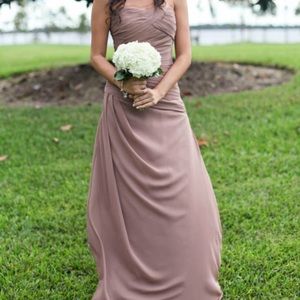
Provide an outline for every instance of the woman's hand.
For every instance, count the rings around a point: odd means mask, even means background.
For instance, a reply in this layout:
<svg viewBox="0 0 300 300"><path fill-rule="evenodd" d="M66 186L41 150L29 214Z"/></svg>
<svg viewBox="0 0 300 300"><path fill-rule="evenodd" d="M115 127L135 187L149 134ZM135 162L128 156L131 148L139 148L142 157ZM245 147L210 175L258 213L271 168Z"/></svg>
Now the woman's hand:
<svg viewBox="0 0 300 300"><path fill-rule="evenodd" d="M147 87L146 85L147 81L146 80L133 77L130 78L123 81L123 89L128 93L130 98L134 97L131 95L135 94L138 95L143 94L144 89L148 88Z"/></svg>
<svg viewBox="0 0 300 300"><path fill-rule="evenodd" d="M150 88L147 88L143 90L143 94L137 95L133 95L133 99L134 99L133 103L133 107L135 107L138 109L144 109L144 108L152 106L158 103L158 101L162 98L158 90Z"/></svg>

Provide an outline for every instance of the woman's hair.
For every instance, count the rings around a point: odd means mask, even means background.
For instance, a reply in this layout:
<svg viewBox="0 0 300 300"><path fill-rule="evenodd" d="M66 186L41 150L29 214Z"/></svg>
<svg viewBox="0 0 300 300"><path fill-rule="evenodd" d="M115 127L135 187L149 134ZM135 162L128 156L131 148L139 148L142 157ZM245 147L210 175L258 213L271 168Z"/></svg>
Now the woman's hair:
<svg viewBox="0 0 300 300"><path fill-rule="evenodd" d="M119 20L121 20L119 13L120 10L124 7L126 0L109 0L108 7L109 5L109 13L110 15L119 16ZM153 0L155 8L156 7L161 8L161 7L165 2L165 0Z"/></svg>

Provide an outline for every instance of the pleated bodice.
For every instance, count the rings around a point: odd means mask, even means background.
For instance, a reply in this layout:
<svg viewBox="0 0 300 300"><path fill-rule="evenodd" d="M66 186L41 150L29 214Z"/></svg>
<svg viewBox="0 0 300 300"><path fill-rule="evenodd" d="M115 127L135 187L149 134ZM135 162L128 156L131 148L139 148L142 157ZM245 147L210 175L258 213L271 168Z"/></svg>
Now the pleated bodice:
<svg viewBox="0 0 300 300"><path fill-rule="evenodd" d="M176 32L176 19L174 11L174 8L167 3L161 7L144 8L132 7L125 7L120 10L121 22L118 16L112 16L110 26L110 31L113 41L115 51L120 44L126 43L138 40L140 42L148 42L160 52L162 65L160 66L166 73L173 63L172 50ZM180 92L178 84L177 82L169 91L165 98L174 98L174 96L180 97ZM164 76L163 74L157 77L152 77L147 79L147 87L154 88ZM105 91L114 93L120 96L121 94L120 90L114 85L107 81L105 87Z"/></svg>

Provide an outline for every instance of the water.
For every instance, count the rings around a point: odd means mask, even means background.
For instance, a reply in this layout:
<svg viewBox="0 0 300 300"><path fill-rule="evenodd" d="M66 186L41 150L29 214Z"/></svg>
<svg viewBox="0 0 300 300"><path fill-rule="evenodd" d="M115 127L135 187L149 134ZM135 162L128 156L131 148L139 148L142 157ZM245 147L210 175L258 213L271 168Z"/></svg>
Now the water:
<svg viewBox="0 0 300 300"><path fill-rule="evenodd" d="M231 29L225 28L223 29L191 29L191 36L193 44L207 45L220 44L224 44L242 42L271 43L300 43L300 28L262 28ZM72 32L54 32L50 33L40 32L36 33L24 32L18 33L0 33L0 45L11 45L37 43L62 44L70 44L89 45L91 39L90 32L86 33ZM108 45L112 46L113 40L109 34Z"/></svg>
<svg viewBox="0 0 300 300"><path fill-rule="evenodd" d="M269 43L300 43L300 28L263 28L227 29L199 29L191 31L191 36L194 44L200 44L207 45L216 44L224 44L242 42Z"/></svg>

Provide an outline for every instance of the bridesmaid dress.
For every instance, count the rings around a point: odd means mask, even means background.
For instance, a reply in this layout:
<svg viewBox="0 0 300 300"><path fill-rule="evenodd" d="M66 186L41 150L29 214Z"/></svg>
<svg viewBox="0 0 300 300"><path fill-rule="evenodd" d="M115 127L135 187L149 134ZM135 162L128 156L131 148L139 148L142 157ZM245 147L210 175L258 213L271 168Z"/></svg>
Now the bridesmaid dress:
<svg viewBox="0 0 300 300"><path fill-rule="evenodd" d="M87 226L88 246L95 260L99 281L92 300L217 300L224 296L218 281L218 274L221 261L222 231L216 198L181 96L179 87L177 82L158 103L141 111L132 106L132 100L125 98L116 86L106 81L103 106L98 123L94 146L87 204ZM159 8L124 7L120 13L122 22L120 26L118 16L112 17L110 31L112 35L115 49L121 44L136 40L147 41L159 51L162 57L162 68L165 72L172 64L172 50L176 29L175 12L169 3ZM147 86L153 88L162 79L162 75L147 79Z"/></svg>

